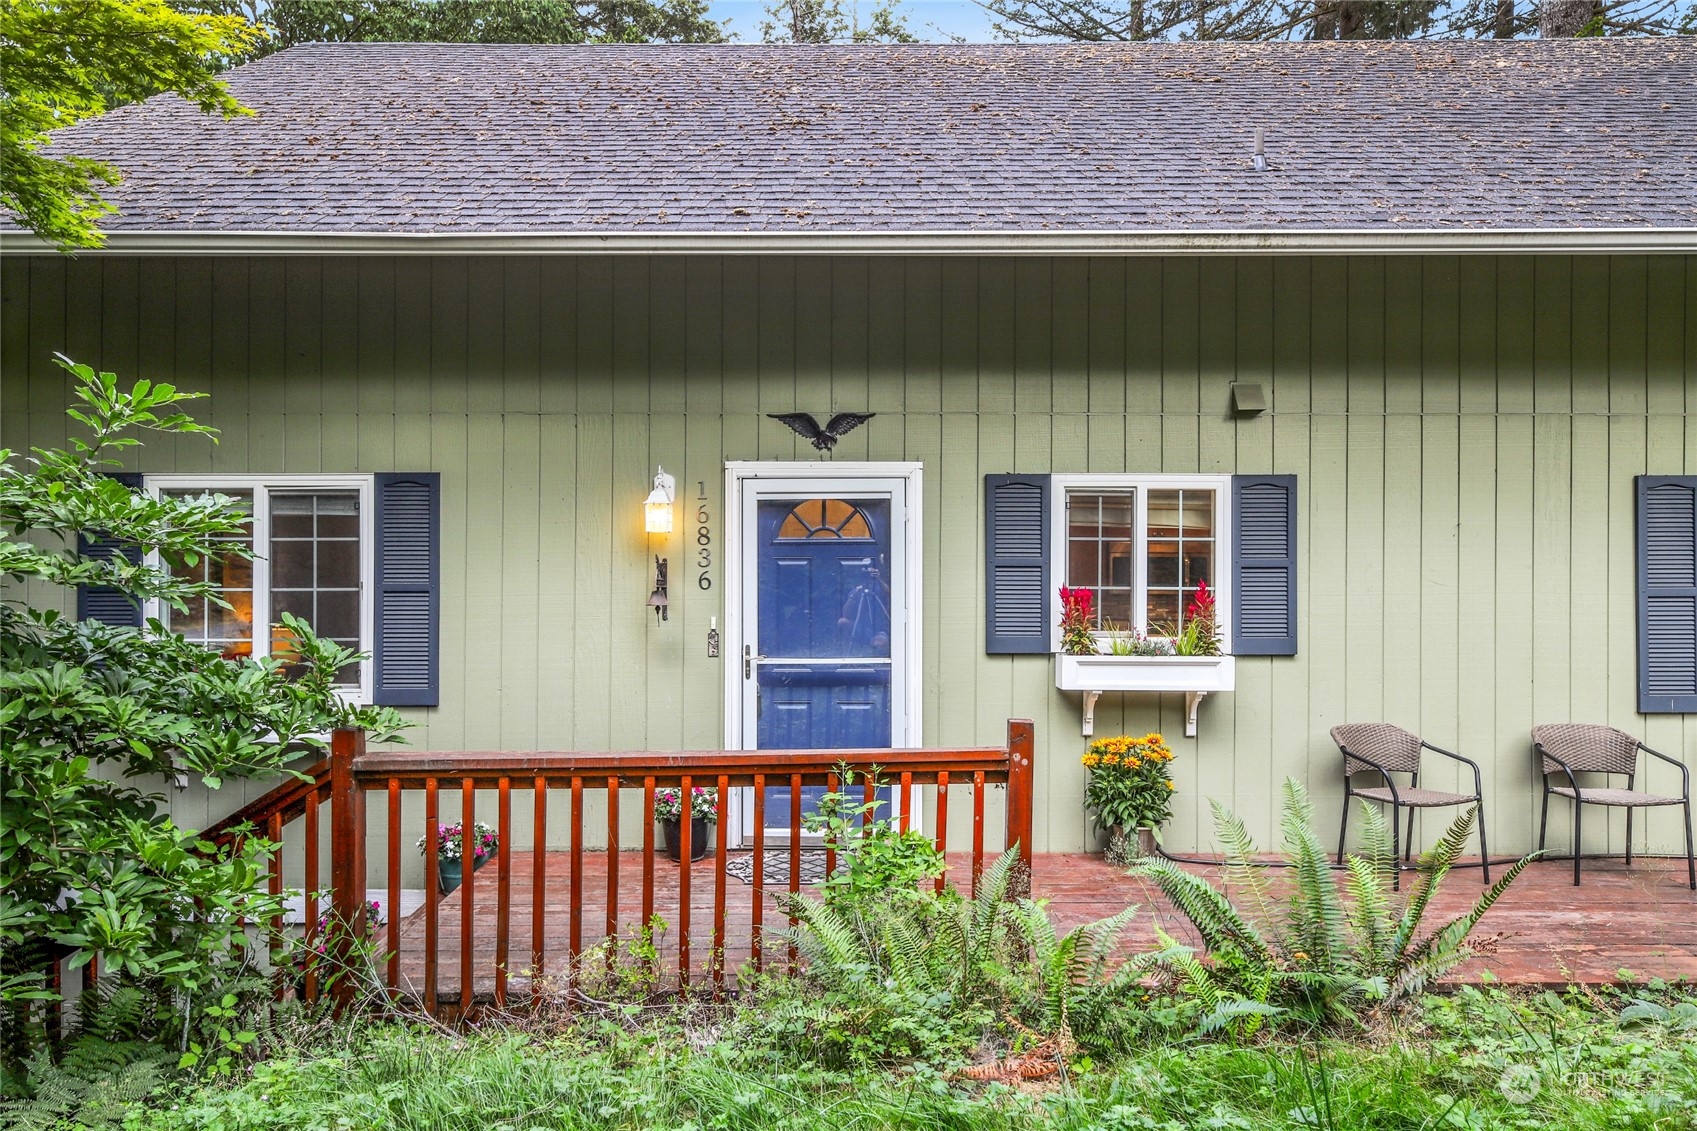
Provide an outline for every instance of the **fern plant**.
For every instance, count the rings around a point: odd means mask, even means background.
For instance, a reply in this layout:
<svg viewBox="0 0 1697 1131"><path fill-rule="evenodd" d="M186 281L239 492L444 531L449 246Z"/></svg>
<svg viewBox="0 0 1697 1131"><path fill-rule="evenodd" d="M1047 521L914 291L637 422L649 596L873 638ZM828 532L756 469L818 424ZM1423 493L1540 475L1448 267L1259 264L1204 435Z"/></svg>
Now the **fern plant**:
<svg viewBox="0 0 1697 1131"><path fill-rule="evenodd" d="M4 1098L0 1098L0 1126L22 1129L78 1127L94 1131L122 1127L126 1113L172 1080L176 1051L156 1039L160 1023L172 1015L169 1000L156 989L111 980L85 991L78 1000L76 1029L54 1058L45 1046L34 1051Z"/></svg>
<svg viewBox="0 0 1697 1131"><path fill-rule="evenodd" d="M1078 927L1063 936L1058 934L1044 904L1023 899L1004 908L1001 918L1009 930L999 942L1004 956L998 965L999 987L1026 1025L1040 1033L1061 1035L1092 1046L1111 1042L1115 1007L1123 1004L1146 972L1146 965L1134 961L1115 964L1120 937L1135 913L1135 908Z"/></svg>
<svg viewBox="0 0 1697 1131"><path fill-rule="evenodd" d="M783 934L786 942L797 947L813 977L833 989L862 982L871 974L904 990L920 990L943 993L957 1000L970 997L988 981L987 964L996 956L1000 919L1019 859L1009 851L981 873L978 893L968 901L951 890L942 896L923 894L916 898L897 898L855 901L822 901L800 894L781 896L780 906L798 925Z"/></svg>
<svg viewBox="0 0 1697 1131"><path fill-rule="evenodd" d="M29 1093L0 1101L0 1125L27 1131L75 1127L85 1131L115 1131L123 1125L127 1114L172 1080L173 1050L158 1044L135 1040L112 1042L87 1033L66 1043L62 1059L56 1064L45 1048L36 1050L27 1066Z"/></svg>
<svg viewBox="0 0 1697 1131"><path fill-rule="evenodd" d="M848 904L798 895L782 899L783 909L798 922L784 937L805 959L809 978L824 993L780 1003L777 1021L801 1024L810 1036L830 1038L834 1027L856 1018L858 1041L874 1054L869 1059L933 1055L970 1046L996 1020L1011 1019L1017 1028L1061 1037L1062 1047L1112 1044L1116 1007L1125 1004L1148 967L1134 962L1115 965L1118 941L1134 909L1058 934L1043 903L1009 899L1020 862L1010 851L981 873L977 894L968 900L952 890L940 895L925 893Z"/></svg>
<svg viewBox="0 0 1697 1131"><path fill-rule="evenodd" d="M1467 958L1467 936L1535 856L1517 861L1463 914L1427 934L1421 930L1434 894L1458 857L1476 821L1475 809L1461 814L1421 862L1419 877L1406 895L1393 892L1389 876L1397 850L1381 813L1364 801L1361 850L1346 857L1344 890L1340 892L1327 854L1313 827L1311 803L1302 784L1286 779L1281 824L1290 879L1282 894L1274 889L1267 866L1257 862L1258 849L1242 822L1221 804L1212 803L1217 835L1226 849L1220 887L1161 858L1139 864L1131 873L1149 878L1198 931L1207 960L1198 960L1190 948L1171 943L1151 960L1204 1005L1203 1027L1250 1033L1263 1017L1291 1015L1314 1024L1333 1024L1353 1016L1357 1007L1373 1004L1393 1008L1422 993L1431 982Z"/></svg>

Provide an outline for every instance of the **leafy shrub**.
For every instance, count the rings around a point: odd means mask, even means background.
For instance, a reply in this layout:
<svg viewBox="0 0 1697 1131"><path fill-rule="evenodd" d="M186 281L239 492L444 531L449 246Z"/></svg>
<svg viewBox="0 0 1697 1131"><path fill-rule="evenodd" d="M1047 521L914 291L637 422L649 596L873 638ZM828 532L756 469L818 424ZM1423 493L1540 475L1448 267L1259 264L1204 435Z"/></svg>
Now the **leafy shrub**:
<svg viewBox="0 0 1697 1131"><path fill-rule="evenodd" d="M5 772L0 817L0 996L7 1067L14 1075L40 1033L30 1004L53 1000L42 973L57 955L73 970L99 954L106 976L160 989L177 1010L192 1013L222 996L221 983L242 976L249 958L243 921L262 921L280 909L261 883L270 846L259 837L219 849L160 814L163 798L144 784L195 774L214 789L228 776L285 772L290 760L325 745L323 735L338 725L364 726L381 742L402 726L392 709L350 707L334 693L335 672L357 656L314 635L306 623L284 616L294 649L288 657L225 659L151 622L147 630L116 628L10 604L0 605L0 764ZM226 496L153 497L103 474L118 452L141 443L133 433L208 434L176 408L193 395L144 381L123 392L114 377L62 359L79 403L68 414L93 434L63 450L36 449L22 462L0 449L0 572L9 586L108 586L136 601L153 597L182 610L190 598L220 599L213 583L184 580L151 562L183 567L235 548L226 538L242 530L246 515ZM102 558L80 551L79 533L101 532L127 551Z"/></svg>
<svg viewBox="0 0 1697 1131"><path fill-rule="evenodd" d="M1346 857L1348 901L1339 892L1327 854L1313 828L1311 805L1301 783L1286 779L1282 826L1291 873L1290 891L1282 901L1275 898L1266 865L1256 862L1258 850L1240 820L1218 803L1212 803L1218 836L1227 849L1222 888L1161 858L1138 865L1131 873L1151 879L1203 937L1206 961L1169 938L1149 962L1165 970L1204 1005L1203 1032L1227 1026L1240 1033L1252 1032L1264 1017L1288 1014L1312 1024L1332 1024L1352 1016L1356 1008L1370 1003L1393 1007L1420 995L1428 984L1469 957L1465 942L1472 929L1535 856L1516 862L1480 897L1471 910L1430 933L1420 934L1429 903L1471 833L1476 811L1469 809L1455 820L1433 850L1422 858L1419 876L1409 894L1394 894L1388 876L1396 861L1396 849L1380 811L1363 802L1363 850ZM1235 890L1242 909L1226 893Z"/></svg>
<svg viewBox="0 0 1697 1131"><path fill-rule="evenodd" d="M947 863L929 838L916 830L901 831L895 822L876 813L885 803L876 796L882 786L876 765L864 776L862 798L857 800L849 791L858 778L853 768L840 764L836 770L840 786L820 796L813 811L803 819L808 831L821 834L823 847L838 854L837 868L824 880L825 901L852 914L867 910L868 903L880 903L888 899L916 896L918 884L941 875Z"/></svg>

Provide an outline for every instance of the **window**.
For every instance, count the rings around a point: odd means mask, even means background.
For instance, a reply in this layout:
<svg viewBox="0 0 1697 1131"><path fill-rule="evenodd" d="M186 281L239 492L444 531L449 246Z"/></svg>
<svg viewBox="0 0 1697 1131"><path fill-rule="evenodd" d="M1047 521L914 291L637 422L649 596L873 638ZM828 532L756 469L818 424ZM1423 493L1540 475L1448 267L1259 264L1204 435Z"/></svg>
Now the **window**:
<svg viewBox="0 0 1697 1131"><path fill-rule="evenodd" d="M782 523L777 537L778 541L798 541L823 538L854 541L869 541L873 539L872 529L866 516L861 510L844 499L807 499L795 505Z"/></svg>
<svg viewBox="0 0 1697 1131"><path fill-rule="evenodd" d="M1228 476L1102 476L1054 475L1055 560L1063 564L1054 585L1090 590L1098 630L1165 635L1179 631L1200 583L1215 591L1222 633L1229 624L1229 572L1224 568L1227 537L1226 508L1230 493Z"/></svg>
<svg viewBox="0 0 1697 1131"><path fill-rule="evenodd" d="M1222 475L1103 475L994 472L984 476L985 652L992 655L1047 654L1059 651L1058 589L1066 585L1089 589L1116 629L1148 630L1180 622L1194 592L1204 580L1216 594L1216 621L1233 655L1286 656L1298 653L1298 481L1287 472Z"/></svg>
<svg viewBox="0 0 1697 1131"><path fill-rule="evenodd" d="M277 626L286 611L308 622L321 637L354 650L371 652L373 637L372 581L373 561L372 483L370 476L229 476L221 477L151 476L144 481L148 490L183 496L218 492L238 500L251 516L246 534L230 540L232 552L207 558L193 566L172 569L180 577L217 584L229 608L207 599L192 602L185 613L158 602L147 612L170 629L227 656L285 656L290 646L289 635ZM348 694L367 702L371 697L370 661L345 666L337 678ZM250 561L232 551L238 546L254 548L256 556Z"/></svg>

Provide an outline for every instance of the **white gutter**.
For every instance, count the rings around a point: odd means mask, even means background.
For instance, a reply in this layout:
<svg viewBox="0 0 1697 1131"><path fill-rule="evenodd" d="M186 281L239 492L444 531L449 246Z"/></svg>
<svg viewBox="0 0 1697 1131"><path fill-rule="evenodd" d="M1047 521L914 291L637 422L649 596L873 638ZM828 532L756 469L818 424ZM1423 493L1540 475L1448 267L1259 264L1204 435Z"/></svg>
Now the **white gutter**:
<svg viewBox="0 0 1697 1131"><path fill-rule="evenodd" d="M738 254L799 255L1201 255L1616 254L1697 253L1697 228L1631 228L1515 229L1366 229L1017 231L974 230L894 232L804 231L696 232L677 230L607 232L431 233L184 231L120 231L108 233L105 246L91 253L115 255L577 255ZM0 253L45 254L55 250L28 233L0 233Z"/></svg>

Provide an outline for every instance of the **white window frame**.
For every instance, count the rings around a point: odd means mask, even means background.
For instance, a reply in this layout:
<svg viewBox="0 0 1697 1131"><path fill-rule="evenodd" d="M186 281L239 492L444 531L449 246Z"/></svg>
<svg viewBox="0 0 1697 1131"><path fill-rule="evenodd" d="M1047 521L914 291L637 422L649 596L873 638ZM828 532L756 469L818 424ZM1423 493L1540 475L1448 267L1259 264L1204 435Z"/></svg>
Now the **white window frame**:
<svg viewBox="0 0 1697 1131"><path fill-rule="evenodd" d="M1053 564L1052 591L1056 613L1050 624L1050 652L1061 652L1059 589L1069 585L1067 574L1070 564L1068 549L1067 498L1069 491L1134 491L1132 586L1133 623L1127 629L1147 634L1147 504L1149 491L1174 489L1213 490L1215 497L1214 522L1214 579L1212 586L1216 601L1216 617L1221 636L1222 652L1230 654L1232 615L1232 499L1230 474L1106 473L1052 474L1050 484L1050 560Z"/></svg>
<svg viewBox="0 0 1697 1131"><path fill-rule="evenodd" d="M256 659L270 655L271 593L270 563L264 552L270 541L270 496L272 492L357 491L360 511L359 650L370 654L374 645L375 542L374 483L373 475L288 473L284 474L167 474L143 476L143 489L157 498L164 491L228 492L235 490L252 491L254 503L253 542L254 639L252 652ZM358 686L338 688L338 695L357 705L370 705L373 697L373 661L369 658L360 661ZM144 616L164 621L164 605L157 598L144 602ZM156 553L149 555L149 563L158 569L164 566Z"/></svg>

